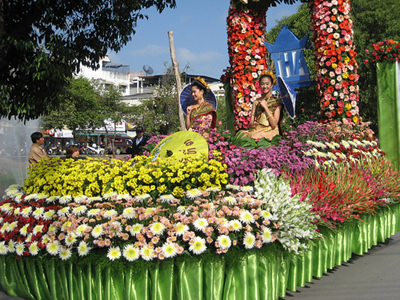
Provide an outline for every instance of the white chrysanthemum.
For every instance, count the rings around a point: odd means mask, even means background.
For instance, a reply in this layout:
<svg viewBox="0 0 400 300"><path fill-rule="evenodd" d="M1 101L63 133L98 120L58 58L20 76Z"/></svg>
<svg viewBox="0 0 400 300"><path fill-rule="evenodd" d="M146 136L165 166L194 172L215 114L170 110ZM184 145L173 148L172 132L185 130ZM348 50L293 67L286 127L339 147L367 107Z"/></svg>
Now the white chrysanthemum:
<svg viewBox="0 0 400 300"><path fill-rule="evenodd" d="M6 255L8 251L8 247L5 245L5 241L1 241L3 242L0 242L0 255Z"/></svg>
<svg viewBox="0 0 400 300"><path fill-rule="evenodd" d="M20 228L19 233L23 236L27 236L28 232L29 224L25 224L24 226Z"/></svg>
<svg viewBox="0 0 400 300"><path fill-rule="evenodd" d="M107 255L107 258L112 261L113 261L120 258L121 256L121 251L119 247L113 247L109 248Z"/></svg>
<svg viewBox="0 0 400 300"><path fill-rule="evenodd" d="M262 237L263 243L270 243L272 239L272 233L270 228L266 227L264 227L264 229L262 231Z"/></svg>
<svg viewBox="0 0 400 300"><path fill-rule="evenodd" d="M1 226L0 231L0 233L4 233L6 230L9 224L10 223L6 222Z"/></svg>
<svg viewBox="0 0 400 300"><path fill-rule="evenodd" d="M76 229L76 235L79 237L83 236L83 235L89 226L86 224L83 224L79 225Z"/></svg>
<svg viewBox="0 0 400 300"><path fill-rule="evenodd" d="M206 189L206 191L211 192L219 192L222 190L220 188L215 186L216 187L210 187Z"/></svg>
<svg viewBox="0 0 400 300"><path fill-rule="evenodd" d="M84 214L87 210L87 206L83 205L73 208L72 213L77 216L80 216Z"/></svg>
<svg viewBox="0 0 400 300"><path fill-rule="evenodd" d="M63 247L59 252L59 257L63 260L67 260L72 256L72 252L69 248Z"/></svg>
<svg viewBox="0 0 400 300"><path fill-rule="evenodd" d="M350 148L350 144L344 140L342 140L341 143L346 149L349 148Z"/></svg>
<svg viewBox="0 0 400 300"><path fill-rule="evenodd" d="M34 212L32 214L35 219L38 220L41 218L44 212L44 207L38 207L40 208L36 208Z"/></svg>
<svg viewBox="0 0 400 300"><path fill-rule="evenodd" d="M72 197L69 195L64 195L66 196L62 196L59 200L59 203L64 205L70 203L72 201Z"/></svg>
<svg viewBox="0 0 400 300"><path fill-rule="evenodd" d="M192 200L199 198L201 195L202 197L202 193L199 189L195 188L196 189L191 189L186 192L186 197L190 199L194 199Z"/></svg>
<svg viewBox="0 0 400 300"><path fill-rule="evenodd" d="M151 196L148 194L142 194L144 195L139 195L135 196L135 198L136 202L141 203L145 200L150 198Z"/></svg>
<svg viewBox="0 0 400 300"><path fill-rule="evenodd" d="M226 189L228 189L238 191L240 190L240 186L236 185L228 184L226 185Z"/></svg>
<svg viewBox="0 0 400 300"><path fill-rule="evenodd" d="M29 247L29 252L32 256L36 256L39 252L39 248L36 241L32 243L31 243Z"/></svg>
<svg viewBox="0 0 400 300"><path fill-rule="evenodd" d="M87 212L87 216L89 217L93 217L97 216L100 212L102 210L98 209L91 209Z"/></svg>
<svg viewBox="0 0 400 300"><path fill-rule="evenodd" d="M38 199L38 195L36 194L29 194L31 195L28 195L25 197L25 201L29 201L36 200Z"/></svg>
<svg viewBox="0 0 400 300"><path fill-rule="evenodd" d="M223 198L225 202L229 205L235 205L237 202L235 197L231 196L228 196Z"/></svg>
<svg viewBox="0 0 400 300"><path fill-rule="evenodd" d="M19 207L15 209L13 213L16 217L17 216L20 214L20 208Z"/></svg>
<svg viewBox="0 0 400 300"><path fill-rule="evenodd" d="M173 202L175 198L173 195L169 194L165 195L161 195L160 198L160 199L162 203L166 203L170 204L173 203Z"/></svg>
<svg viewBox="0 0 400 300"><path fill-rule="evenodd" d="M112 198L117 196L117 193L115 192L109 192L103 195L104 200L105 199L108 200Z"/></svg>
<svg viewBox="0 0 400 300"><path fill-rule="evenodd" d="M42 236L41 240L42 244L46 244L50 242L51 238L50 240L50 237L46 234Z"/></svg>
<svg viewBox="0 0 400 300"><path fill-rule="evenodd" d="M68 213L69 215L70 207L66 206L68 207L63 207L62 209L58 210L57 214L60 216L66 216Z"/></svg>
<svg viewBox="0 0 400 300"><path fill-rule="evenodd" d="M83 195L79 195L81 196L78 196L74 198L74 202L80 204L81 202L86 200L87 198L87 196Z"/></svg>
<svg viewBox="0 0 400 300"><path fill-rule="evenodd" d="M15 222L10 223L7 228L6 231L6 232L10 232L14 231L15 227L16 229L18 225L18 221L13 221Z"/></svg>
<svg viewBox="0 0 400 300"><path fill-rule="evenodd" d="M78 246L78 252L79 256L86 256L89 252L91 249L92 248L88 247L87 243L85 241L81 241Z"/></svg>
<svg viewBox="0 0 400 300"><path fill-rule="evenodd" d="M66 231L70 230L72 225L72 222L71 221L67 221L63 223L61 227L61 231L65 232Z"/></svg>
<svg viewBox="0 0 400 300"><path fill-rule="evenodd" d="M133 225L132 226L130 230L130 234L133 236L137 236L135 235L140 234L143 227L143 225L138 223L137 223Z"/></svg>
<svg viewBox="0 0 400 300"><path fill-rule="evenodd" d="M193 223L193 224L195 228L195 229L200 231L205 229L209 225L208 221L204 218L200 218L196 219Z"/></svg>
<svg viewBox="0 0 400 300"><path fill-rule="evenodd" d="M102 216L107 219L111 219L113 217L118 215L118 212L116 210L113 209L105 211L104 215Z"/></svg>
<svg viewBox="0 0 400 300"><path fill-rule="evenodd" d="M22 196L25 194L19 193L21 194L17 194L14 199L15 202L17 203L21 203L22 199Z"/></svg>
<svg viewBox="0 0 400 300"><path fill-rule="evenodd" d="M95 239L103 235L104 231L103 226L100 224L99 224L95 226L92 231L91 234Z"/></svg>
<svg viewBox="0 0 400 300"><path fill-rule="evenodd" d="M189 229L190 228L186 225L182 223L177 223L175 226L175 231L177 236L181 236L185 234Z"/></svg>
<svg viewBox="0 0 400 300"><path fill-rule="evenodd" d="M170 258L176 256L177 252L176 245L175 243L165 243L162 247L162 252L166 258Z"/></svg>
<svg viewBox="0 0 400 300"><path fill-rule="evenodd" d="M103 199L99 196L95 196L97 197L91 197L87 198L87 202L89 203L101 201Z"/></svg>
<svg viewBox="0 0 400 300"><path fill-rule="evenodd" d="M165 226L165 225L159 222L156 222L151 224L149 230L155 235L162 235L166 227Z"/></svg>
<svg viewBox="0 0 400 300"><path fill-rule="evenodd" d="M77 235L75 233L71 232L70 232L65 239L65 244L68 246L72 245L77 242Z"/></svg>
<svg viewBox="0 0 400 300"><path fill-rule="evenodd" d="M130 262L137 260L140 256L140 252L139 248L135 247L131 244L125 246L123 251L123 255L126 260Z"/></svg>
<svg viewBox="0 0 400 300"><path fill-rule="evenodd" d="M33 231L32 231L34 235L35 235L42 232L44 227L44 225L36 225L33 229Z"/></svg>
<svg viewBox="0 0 400 300"><path fill-rule="evenodd" d="M141 249L140 254L143 260L148 261L149 261L153 260L154 256L154 249L149 247L150 246L146 245Z"/></svg>
<svg viewBox="0 0 400 300"><path fill-rule="evenodd" d="M133 219L137 217L137 214L135 209L131 207L127 207L129 208L125 208L123 212L123 217L127 219Z"/></svg>
<svg viewBox="0 0 400 300"><path fill-rule="evenodd" d="M132 197L128 194L122 194L120 195L118 194L116 199L119 200L127 200L131 198Z"/></svg>
<svg viewBox="0 0 400 300"><path fill-rule="evenodd" d="M46 245L46 249L49 254L53 255L57 255L59 253L59 249L60 247L58 241L54 241L52 242L51 242Z"/></svg>
<svg viewBox="0 0 400 300"><path fill-rule="evenodd" d="M243 244L246 249L252 249L254 247L256 238L255 238L254 234L250 233L246 233L244 236L243 240Z"/></svg>
<svg viewBox="0 0 400 300"><path fill-rule="evenodd" d="M194 254L198 255L203 253L207 248L205 239L197 236L193 239L193 243L190 245L189 250Z"/></svg>
<svg viewBox="0 0 400 300"><path fill-rule="evenodd" d="M18 242L20 243L16 243L15 246L15 251L17 255L22 256L25 249L25 244L22 242Z"/></svg>
<svg viewBox="0 0 400 300"><path fill-rule="evenodd" d="M229 249L231 247L232 243L232 242L229 236L225 235L220 235L217 239L218 244L221 249Z"/></svg>
<svg viewBox="0 0 400 300"><path fill-rule="evenodd" d="M254 223L255 219L254 221L254 216L247 210L243 210L240 215L240 221L245 224L247 224Z"/></svg>
<svg viewBox="0 0 400 300"><path fill-rule="evenodd" d="M8 252L10 253L14 253L15 251L15 249L14 245L15 247L15 242L12 240L10 240L8 244Z"/></svg>
<svg viewBox="0 0 400 300"><path fill-rule="evenodd" d="M46 220L51 220L55 213L55 210L50 210L46 212L43 214L43 219Z"/></svg>
<svg viewBox="0 0 400 300"><path fill-rule="evenodd" d="M44 200L48 198L48 195L43 193L40 193L40 195L39 193L37 199L40 200L38 199L43 199Z"/></svg>
<svg viewBox="0 0 400 300"><path fill-rule="evenodd" d="M183 205L177 207L177 211L182 214L187 215L190 213L190 208L187 206L181 206Z"/></svg>
<svg viewBox="0 0 400 300"><path fill-rule="evenodd" d="M244 186L240 187L240 189L242 192L251 193L255 190L254 189L252 186Z"/></svg>
<svg viewBox="0 0 400 300"><path fill-rule="evenodd" d="M58 229L55 225L51 224L50 226L49 224L48 231L50 233L55 234L58 230Z"/></svg>
<svg viewBox="0 0 400 300"><path fill-rule="evenodd" d="M59 196L51 196L47 198L46 201L47 204L52 204L58 200L59 198Z"/></svg>
<svg viewBox="0 0 400 300"><path fill-rule="evenodd" d="M262 212L261 210L261 217L262 217L266 220L270 220L272 218L272 214L268 211L267 210L263 210Z"/></svg>
<svg viewBox="0 0 400 300"><path fill-rule="evenodd" d="M230 228L231 227L232 227L232 231L237 232L239 232L242 228L243 227L240 221L238 220L232 220L228 223Z"/></svg>

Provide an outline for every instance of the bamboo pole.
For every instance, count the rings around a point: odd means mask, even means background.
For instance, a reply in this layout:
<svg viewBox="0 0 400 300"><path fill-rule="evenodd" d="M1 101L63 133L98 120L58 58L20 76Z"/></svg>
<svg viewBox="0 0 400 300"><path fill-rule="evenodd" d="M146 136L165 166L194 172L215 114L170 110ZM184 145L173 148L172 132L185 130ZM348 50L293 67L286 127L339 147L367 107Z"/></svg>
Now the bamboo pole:
<svg viewBox="0 0 400 300"><path fill-rule="evenodd" d="M180 99L179 98L180 93L182 89L181 83L181 79L179 69L179 64L177 60L176 60L174 44L173 37L173 31L168 31L170 49L170 53L174 72L176 81L176 85L178 93L179 117L180 124L181 128L182 131L186 130L186 127L184 114L179 103Z"/></svg>

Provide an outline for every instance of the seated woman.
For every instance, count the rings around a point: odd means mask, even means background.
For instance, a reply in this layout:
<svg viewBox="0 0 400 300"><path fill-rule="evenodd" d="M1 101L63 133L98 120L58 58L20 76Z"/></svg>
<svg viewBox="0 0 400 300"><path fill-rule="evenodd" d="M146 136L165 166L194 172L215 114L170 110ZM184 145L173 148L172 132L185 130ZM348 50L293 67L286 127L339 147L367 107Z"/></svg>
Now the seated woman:
<svg viewBox="0 0 400 300"><path fill-rule="evenodd" d="M213 105L205 100L205 96L209 89L208 85L203 78L198 77L192 82L191 87L192 95L197 104L187 107L186 120L186 128L190 131L193 127L194 123L200 122L197 125L206 132L211 128L215 128L216 126L217 115Z"/></svg>
<svg viewBox="0 0 400 300"><path fill-rule="evenodd" d="M275 98L272 93L272 88L276 83L275 75L271 72L266 72L264 71L259 78L259 82L262 93L261 98L253 102L251 113L251 117L249 125L251 129L245 132L245 136L250 137L255 139L259 139L263 137L267 139L271 139L275 136L280 134L279 125L281 120L282 106L282 102L280 98Z"/></svg>
<svg viewBox="0 0 400 300"><path fill-rule="evenodd" d="M79 147L74 145L70 145L66 150L66 159L70 158L75 159L75 160L79 158Z"/></svg>

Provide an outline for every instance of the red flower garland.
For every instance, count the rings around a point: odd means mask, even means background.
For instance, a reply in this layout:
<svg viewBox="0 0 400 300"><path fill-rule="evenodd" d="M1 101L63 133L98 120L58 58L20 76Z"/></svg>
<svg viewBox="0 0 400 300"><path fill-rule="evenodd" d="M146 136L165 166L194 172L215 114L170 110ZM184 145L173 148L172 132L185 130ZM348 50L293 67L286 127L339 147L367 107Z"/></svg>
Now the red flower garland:
<svg viewBox="0 0 400 300"><path fill-rule="evenodd" d="M228 49L230 61L230 66L229 70L222 80L230 80L233 91L233 109L235 116L235 130L247 129L250 121L251 108L253 101L257 100L259 87L257 81L262 71L267 69L266 58L266 48L263 42L263 38L265 34L266 22L266 10L255 11L249 8L243 8L237 9L231 6L227 20L228 34Z"/></svg>
<svg viewBox="0 0 400 300"><path fill-rule="evenodd" d="M358 90L358 84L357 63L355 59L357 53L354 51L352 21L350 17L350 0L334 0L330 1L316 0L310 1L311 7L311 19L314 30L314 39L316 63L316 71L317 91L320 98L321 115L322 121L341 120L346 119L347 121L357 123L359 119L359 112L358 103L359 99Z"/></svg>
<svg viewBox="0 0 400 300"><path fill-rule="evenodd" d="M372 44L372 49L367 49L365 50L367 55L371 55L372 57L373 58L369 61L367 58L364 62L366 64L370 62L372 63L379 62L389 61L390 62L399 61L400 57L400 45L398 41L390 40L387 40L379 42L376 44Z"/></svg>

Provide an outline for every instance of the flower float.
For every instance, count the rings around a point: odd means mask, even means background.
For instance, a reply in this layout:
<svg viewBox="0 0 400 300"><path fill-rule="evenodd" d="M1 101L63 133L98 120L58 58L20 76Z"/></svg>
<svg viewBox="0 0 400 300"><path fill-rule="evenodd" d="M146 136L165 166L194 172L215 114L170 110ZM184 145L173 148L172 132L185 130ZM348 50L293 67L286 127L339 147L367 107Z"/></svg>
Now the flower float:
<svg viewBox="0 0 400 300"><path fill-rule="evenodd" d="M311 7L311 19L314 30L314 38L316 65L316 71L317 91L320 98L321 116L323 121L338 120L345 120L357 123L359 119L359 110L358 103L359 99L358 90L358 80L356 56L355 47L353 43L353 24L350 15L350 0L336 0L330 1L318 0L310 1Z"/></svg>

